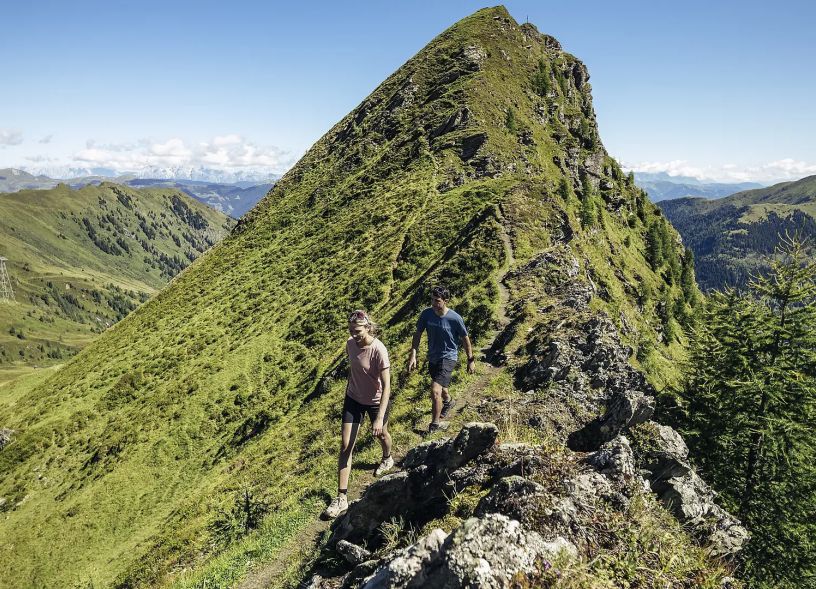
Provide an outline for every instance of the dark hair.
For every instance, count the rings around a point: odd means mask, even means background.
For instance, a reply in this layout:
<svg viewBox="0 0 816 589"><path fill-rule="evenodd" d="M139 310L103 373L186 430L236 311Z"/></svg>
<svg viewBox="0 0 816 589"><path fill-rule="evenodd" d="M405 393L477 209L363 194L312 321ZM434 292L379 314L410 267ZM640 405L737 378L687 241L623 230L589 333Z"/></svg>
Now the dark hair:
<svg viewBox="0 0 816 589"><path fill-rule="evenodd" d="M450 299L450 293L448 289L444 286L440 285L435 285L431 290L431 296L438 297L446 301Z"/></svg>

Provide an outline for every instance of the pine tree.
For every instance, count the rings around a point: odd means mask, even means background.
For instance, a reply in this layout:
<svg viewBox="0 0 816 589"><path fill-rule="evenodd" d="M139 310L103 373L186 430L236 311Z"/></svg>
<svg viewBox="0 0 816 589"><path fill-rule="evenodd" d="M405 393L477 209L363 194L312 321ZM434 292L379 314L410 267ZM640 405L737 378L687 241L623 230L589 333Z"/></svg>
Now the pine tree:
<svg viewBox="0 0 816 589"><path fill-rule="evenodd" d="M751 587L816 587L816 552L816 444L812 441L816 425L816 263L807 260L800 242L787 241L782 259L773 263L771 274L750 283L750 295L744 296L732 290L710 296L694 338L685 396L688 402L685 429L692 448L709 480L721 493L727 507L738 514L754 536L745 551L745 566Z"/></svg>
<svg viewBox="0 0 816 589"><path fill-rule="evenodd" d="M653 270L657 270L663 262L663 242L658 222L654 222L649 225L645 238L646 248L646 258Z"/></svg>
<svg viewBox="0 0 816 589"><path fill-rule="evenodd" d="M581 198L579 214L580 221L582 228L588 228L594 226L598 220L598 212L596 209L595 197L593 191L587 187L584 192L583 198Z"/></svg>

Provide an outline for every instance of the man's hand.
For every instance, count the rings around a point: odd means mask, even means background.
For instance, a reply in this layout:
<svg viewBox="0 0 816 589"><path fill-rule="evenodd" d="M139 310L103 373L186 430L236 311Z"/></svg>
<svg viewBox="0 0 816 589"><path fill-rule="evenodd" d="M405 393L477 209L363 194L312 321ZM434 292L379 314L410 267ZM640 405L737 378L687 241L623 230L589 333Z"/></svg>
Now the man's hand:
<svg viewBox="0 0 816 589"><path fill-rule="evenodd" d="M408 371L410 372L416 369L417 365L416 354L414 350L412 350L408 365Z"/></svg>
<svg viewBox="0 0 816 589"><path fill-rule="evenodd" d="M467 372L472 375L475 371L475 358L470 358L467 363Z"/></svg>
<svg viewBox="0 0 816 589"><path fill-rule="evenodd" d="M373 424L373 435L376 437L381 437L383 432L383 420L378 417Z"/></svg>

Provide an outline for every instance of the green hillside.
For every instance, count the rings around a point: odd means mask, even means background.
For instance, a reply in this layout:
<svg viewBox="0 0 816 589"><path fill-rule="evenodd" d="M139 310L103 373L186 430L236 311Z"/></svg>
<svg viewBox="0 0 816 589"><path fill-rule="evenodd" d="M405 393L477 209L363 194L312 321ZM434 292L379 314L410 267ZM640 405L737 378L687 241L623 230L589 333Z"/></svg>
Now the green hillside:
<svg viewBox="0 0 816 589"><path fill-rule="evenodd" d="M225 235L234 223L228 217L201 204L175 189L134 189L109 183L75 190L63 185L47 190L30 190L0 195L0 256L8 258L7 267L15 294L15 302L0 304L0 373L11 376L21 369L68 358L155 293L193 260Z"/></svg>
<svg viewBox="0 0 816 589"><path fill-rule="evenodd" d="M503 342L510 355L504 368L469 376L457 370L454 392L508 400L456 415L455 424L467 418L496 419L522 395L532 393L546 401L547 387L532 391L520 372L550 329L569 333L603 312L619 328L634 363L660 388L678 378L674 363L683 356L683 322L696 295L686 253L662 216L604 149L598 134L586 68L554 39L513 21L503 8L491 8L464 19L434 39L318 141L229 236L198 259L172 283L43 381L21 381L0 390L0 426L16 430L12 441L0 453L0 497L5 499L0 527L0 586L230 587L258 562L281 559L270 586L294 582L312 553L303 535L335 487L338 420L345 384L342 362L349 310L366 307L383 327L382 338L391 353L396 398L390 425L398 455L419 441L413 427L427 424L427 372L405 373L404 367L417 315L427 302L430 283L446 281L477 345L485 345L505 318L511 321ZM258 529L248 530L240 507L251 503L267 515ZM375 443L363 435L355 459L360 468L376 458ZM501 437L511 441L531 429L506 418ZM543 427L527 432L538 442L553 433ZM685 534L675 525L659 535L683 539ZM589 413L577 403L554 411ZM691 554L687 538L677 551ZM355 470L352 487L364 476Z"/></svg>
<svg viewBox="0 0 816 589"><path fill-rule="evenodd" d="M685 244L694 252L699 283L704 290L721 289L727 286L744 287L752 276L767 273L780 239L787 234L809 239L811 253L816 232L816 176L810 176L797 181L781 183L770 187L740 192L722 199L712 200L686 198L660 202L659 206L682 236Z"/></svg>

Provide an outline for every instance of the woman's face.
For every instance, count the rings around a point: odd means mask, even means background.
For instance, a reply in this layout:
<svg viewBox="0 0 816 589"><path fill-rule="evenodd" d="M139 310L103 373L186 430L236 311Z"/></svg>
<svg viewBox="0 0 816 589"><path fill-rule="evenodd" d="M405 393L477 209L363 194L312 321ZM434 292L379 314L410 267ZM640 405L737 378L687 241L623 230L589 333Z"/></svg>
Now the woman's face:
<svg viewBox="0 0 816 589"><path fill-rule="evenodd" d="M349 325L349 331L351 336L358 345L364 344L366 340L369 333L369 327L366 325L359 325L353 323Z"/></svg>

